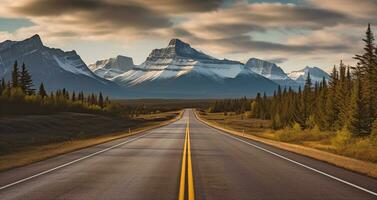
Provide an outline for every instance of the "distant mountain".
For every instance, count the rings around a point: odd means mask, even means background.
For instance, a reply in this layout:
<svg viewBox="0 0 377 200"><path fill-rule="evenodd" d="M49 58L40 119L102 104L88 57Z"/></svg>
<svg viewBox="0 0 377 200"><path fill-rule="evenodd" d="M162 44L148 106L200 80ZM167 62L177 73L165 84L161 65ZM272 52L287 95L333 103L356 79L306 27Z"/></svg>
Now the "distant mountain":
<svg viewBox="0 0 377 200"><path fill-rule="evenodd" d="M18 61L19 65L25 63L31 74L36 88L43 81L47 90L52 90L64 88L70 90L92 92L97 92L101 91L107 95L116 96L120 94L120 87L115 83L99 77L92 72L81 59L79 55L74 51L65 52L59 49L51 48L44 46L39 35L35 35L23 41L12 41L8 40L0 43L0 76L9 80L11 76L12 67L15 61Z"/></svg>
<svg viewBox="0 0 377 200"><path fill-rule="evenodd" d="M330 77L328 73L321 69L317 67L308 67L308 66L303 69L297 71L293 71L287 75L290 77L290 78L301 84L304 84L306 79L307 79L308 74L310 73L310 76L313 83L317 82L321 82L323 79L324 76L326 80L329 80Z"/></svg>
<svg viewBox="0 0 377 200"><path fill-rule="evenodd" d="M128 57L119 55L117 57L104 60L97 61L97 62L88 66L90 70L91 70L97 75L103 78L110 79L121 74L122 74L131 69L135 66L131 57Z"/></svg>
<svg viewBox="0 0 377 200"><path fill-rule="evenodd" d="M290 78L281 68L274 63L259 59L255 58L251 58L246 62L245 67L256 73L261 75L273 81L282 86L292 87L294 88L299 86L299 84L295 81Z"/></svg>
<svg viewBox="0 0 377 200"><path fill-rule="evenodd" d="M132 91L138 92L142 91L142 95L146 97L171 98L225 98L245 96L255 96L257 92L266 92L270 94L277 88L277 84L270 80L252 71L239 62L224 59L220 60L192 48L189 44L185 43L178 39L172 39L166 48L155 49L150 53L145 62L140 65L136 66L122 74L109 79L114 81Z"/></svg>

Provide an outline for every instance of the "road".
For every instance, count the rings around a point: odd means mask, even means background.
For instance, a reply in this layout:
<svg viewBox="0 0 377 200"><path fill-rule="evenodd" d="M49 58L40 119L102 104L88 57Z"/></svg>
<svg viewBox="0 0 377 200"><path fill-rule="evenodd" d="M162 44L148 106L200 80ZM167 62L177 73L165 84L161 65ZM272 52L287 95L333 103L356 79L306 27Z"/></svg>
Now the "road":
<svg viewBox="0 0 377 200"><path fill-rule="evenodd" d="M188 199L304 199L377 199L377 180L372 178L339 168L329 164L282 150L247 139L236 137L210 127L197 120L191 110L186 110L182 118L174 123L134 136L117 140L80 150L22 167L0 173L0 199L97 199L177 199L181 197Z"/></svg>

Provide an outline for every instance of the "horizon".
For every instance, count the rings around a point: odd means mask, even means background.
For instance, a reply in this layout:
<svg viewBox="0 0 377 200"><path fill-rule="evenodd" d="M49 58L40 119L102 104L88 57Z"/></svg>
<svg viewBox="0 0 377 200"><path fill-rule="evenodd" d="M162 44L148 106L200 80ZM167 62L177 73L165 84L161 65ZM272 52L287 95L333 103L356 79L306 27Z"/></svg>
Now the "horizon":
<svg viewBox="0 0 377 200"><path fill-rule="evenodd" d="M362 51L361 39L368 23L375 24L377 9L376 2L372 0L366 0L355 2L348 0L342 3L338 0L330 2L309 0L251 1L190 1L174 2L161 0L156 2L138 1L124 1L120 2L108 1L73 0L63 3L58 0L47 1L41 0L25 0L14 2L7 0L2 0L4 7L0 9L0 40L22 40L39 33L44 44L50 47L77 51L87 65L119 55L132 57L136 64L141 64L153 49L166 47L171 38L178 38L188 43L194 48L219 59L226 59L244 62L253 57L273 62L279 66L287 73L301 69L306 66L319 67L327 72L342 60L347 64L353 65L355 61L352 57L357 53Z"/></svg>

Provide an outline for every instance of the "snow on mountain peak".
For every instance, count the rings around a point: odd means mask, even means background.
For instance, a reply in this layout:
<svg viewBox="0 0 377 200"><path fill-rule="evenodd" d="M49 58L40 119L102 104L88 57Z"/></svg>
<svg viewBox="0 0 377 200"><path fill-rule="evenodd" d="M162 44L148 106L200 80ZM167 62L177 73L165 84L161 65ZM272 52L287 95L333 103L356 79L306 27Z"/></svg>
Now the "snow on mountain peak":
<svg viewBox="0 0 377 200"><path fill-rule="evenodd" d="M101 77L108 79L114 78L114 77L126 72L126 71L131 69L135 66L131 57L124 56L120 55L119 54L116 58L112 58L98 61L95 63L88 66L94 73Z"/></svg>
<svg viewBox="0 0 377 200"><path fill-rule="evenodd" d="M139 84L145 81L150 81L158 79L162 79L177 78L189 73L196 73L204 75L213 79L220 80L226 78L233 78L242 73L254 73L244 69L244 65L237 61L225 60L219 60L194 49L188 44L178 39L172 39L166 48L154 49L149 55L145 62L122 74L111 79L123 84L130 85L134 85Z"/></svg>
<svg viewBox="0 0 377 200"><path fill-rule="evenodd" d="M294 80L302 84L304 83L309 73L310 73L310 76L313 82L319 82L323 80L323 78L324 76L326 80L329 80L329 74L323 70L317 67L311 67L307 66L301 70L293 71L287 75Z"/></svg>
<svg viewBox="0 0 377 200"><path fill-rule="evenodd" d="M264 76L267 78L274 80L280 80L289 79L289 77L285 74L283 70L274 63L273 63L263 60L256 58L251 58L246 62L245 66L254 72Z"/></svg>

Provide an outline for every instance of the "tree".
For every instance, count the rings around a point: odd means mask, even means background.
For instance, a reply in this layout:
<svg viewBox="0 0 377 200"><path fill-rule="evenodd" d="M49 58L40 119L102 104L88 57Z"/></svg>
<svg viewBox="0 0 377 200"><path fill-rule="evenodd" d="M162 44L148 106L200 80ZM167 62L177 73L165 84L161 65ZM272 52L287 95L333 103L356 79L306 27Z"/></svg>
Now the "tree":
<svg viewBox="0 0 377 200"><path fill-rule="evenodd" d="M71 101L74 102L76 101L76 95L74 91L72 93Z"/></svg>
<svg viewBox="0 0 377 200"><path fill-rule="evenodd" d="M33 87L32 79L30 74L26 68L25 64L23 64L21 68L20 76L19 81L20 86L23 92L28 95L31 95L35 93L35 89Z"/></svg>
<svg viewBox="0 0 377 200"><path fill-rule="evenodd" d="M337 108L335 100L336 88L339 80L338 73L338 72L335 66L334 66L333 70L330 76L330 80L329 80L327 92L326 107L327 112L326 113L326 122L325 127L331 130L338 130L333 125L337 120L339 116L339 111Z"/></svg>
<svg viewBox="0 0 377 200"><path fill-rule="evenodd" d="M104 106L104 102L103 97L101 92L100 91L98 100L98 104L102 109Z"/></svg>
<svg viewBox="0 0 377 200"><path fill-rule="evenodd" d="M348 128L354 136L362 136L367 135L370 133L371 129L371 124L370 119L369 112L366 112L367 107L364 102L366 101L362 98L362 95L361 90L362 92L360 77L358 77L354 84L352 92L350 111L350 115L348 124Z"/></svg>
<svg viewBox="0 0 377 200"><path fill-rule="evenodd" d="M365 44L364 49L364 53L361 55L356 55L354 58L358 61L357 68L360 78L360 83L363 90L361 95L368 97L366 104L369 108L370 116L376 118L377 116L377 95L375 91L377 91L377 54L375 53L376 49L374 36L371 30L370 24L369 23L367 29L365 38L363 40Z"/></svg>
<svg viewBox="0 0 377 200"><path fill-rule="evenodd" d="M335 89L335 106L337 111L339 111L339 115L337 119L334 124L337 130L339 130L343 128L347 119L349 115L350 94L349 83L347 82L348 76L346 71L346 67L341 60L339 68L339 79Z"/></svg>
<svg viewBox="0 0 377 200"><path fill-rule="evenodd" d="M300 123L303 128L306 128L307 126L306 122L311 114L313 105L314 104L312 90L312 83L310 75L310 73L308 73L308 75L306 79L303 92L301 105L302 119L300 119Z"/></svg>
<svg viewBox="0 0 377 200"><path fill-rule="evenodd" d="M47 93L44 87L44 86L43 82L42 82L39 87L38 95L42 97L43 98L47 96ZM53 98L53 93L51 93L51 98Z"/></svg>
<svg viewBox="0 0 377 200"><path fill-rule="evenodd" d="M12 75L11 84L12 82L12 87L18 87L20 86L19 81L20 74L17 62L16 60L13 66Z"/></svg>
<svg viewBox="0 0 377 200"><path fill-rule="evenodd" d="M6 88L6 85L5 80L3 77L1 82L0 89L0 96L1 96L3 92Z"/></svg>

